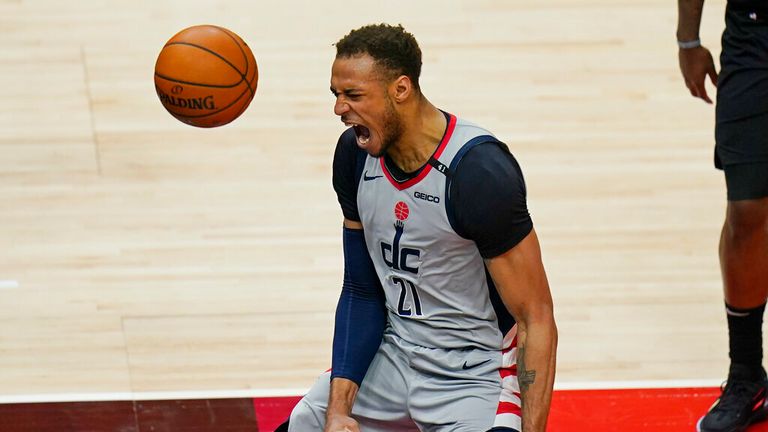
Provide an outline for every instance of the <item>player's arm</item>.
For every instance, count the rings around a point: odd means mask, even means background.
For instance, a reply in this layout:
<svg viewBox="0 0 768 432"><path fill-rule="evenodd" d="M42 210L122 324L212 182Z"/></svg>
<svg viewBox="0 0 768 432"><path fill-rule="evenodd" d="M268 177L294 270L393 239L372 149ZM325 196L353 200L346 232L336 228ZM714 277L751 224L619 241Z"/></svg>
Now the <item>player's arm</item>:
<svg viewBox="0 0 768 432"><path fill-rule="evenodd" d="M367 250L356 202L357 183L360 179L356 169L360 156L353 134L345 133L340 139L335 153L333 167L333 184L345 218L343 227L344 279L336 313L333 345L331 383L325 427L325 432L354 431L359 431L357 424L350 416L359 387L380 344L386 323L386 311L383 291Z"/></svg>
<svg viewBox="0 0 768 432"><path fill-rule="evenodd" d="M700 44L699 33L704 0L678 0L678 15L677 38L679 46L678 56L680 69L687 87L692 95L712 104L711 100L707 93L705 83L708 75L713 85L717 86L717 74L712 56L709 50Z"/></svg>
<svg viewBox="0 0 768 432"><path fill-rule="evenodd" d="M517 375L521 393L523 432L545 431L555 376L557 333L553 312L553 304L548 282L542 262L539 243L534 229L523 240L507 252L486 261L489 272L505 305L515 318L518 328Z"/></svg>
<svg viewBox="0 0 768 432"><path fill-rule="evenodd" d="M357 392L370 364L380 345L386 322L386 310L384 306L384 294L367 250L360 222L344 219L344 249L345 265L343 286L336 313L333 349L333 363L331 375L331 383L326 420L326 432L344 431L346 426L350 432L358 431L357 424L350 416Z"/></svg>
<svg viewBox="0 0 768 432"><path fill-rule="evenodd" d="M526 189L521 169L512 155L501 146L491 143L484 143L467 152L455 170L450 199L457 232L463 236L474 240L494 281L497 291L518 325L517 371L521 392L523 432L544 431L549 410L555 372L557 331L553 315L553 304L533 224L527 208Z"/></svg>

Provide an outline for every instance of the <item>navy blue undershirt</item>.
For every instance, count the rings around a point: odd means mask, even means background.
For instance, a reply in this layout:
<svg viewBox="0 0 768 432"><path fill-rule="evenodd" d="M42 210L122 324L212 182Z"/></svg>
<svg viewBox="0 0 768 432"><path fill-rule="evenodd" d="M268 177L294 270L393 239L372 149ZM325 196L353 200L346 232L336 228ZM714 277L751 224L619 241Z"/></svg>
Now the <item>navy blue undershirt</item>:
<svg viewBox="0 0 768 432"><path fill-rule="evenodd" d="M448 205L452 206L456 231L461 235L475 242L482 257L491 258L500 255L513 247L529 234L533 226L527 207L525 182L519 164L507 149L493 142L480 144L468 151L458 164L453 174ZM354 131L350 128L341 135L336 148L333 167L333 184L345 219L360 221L357 205L357 193L359 178L357 167L366 158L366 152L357 146ZM404 182L417 176L424 167L411 173L404 173L385 155L385 165L395 179Z"/></svg>

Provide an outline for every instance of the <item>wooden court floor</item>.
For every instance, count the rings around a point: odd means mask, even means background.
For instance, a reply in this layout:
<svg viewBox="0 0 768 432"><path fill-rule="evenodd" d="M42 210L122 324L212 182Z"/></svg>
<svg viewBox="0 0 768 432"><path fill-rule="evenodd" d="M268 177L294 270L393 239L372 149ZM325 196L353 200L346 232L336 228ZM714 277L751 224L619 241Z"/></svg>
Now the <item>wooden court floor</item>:
<svg viewBox="0 0 768 432"><path fill-rule="evenodd" d="M541 242L560 329L557 388L619 387L651 382L660 386L718 384L727 368L726 333L716 249L725 203L723 175L712 167L714 108L689 96L678 73L675 42L676 8L671 0L406 1L341 3L320 1L104 1L0 0L0 80L3 84L0 125L0 402L91 399L93 395L239 391L276 396L298 394L329 366L333 313L341 280L341 215L329 180L333 147L343 126L334 115L328 86L334 42L351 29L372 22L401 23L419 39L424 55L422 89L436 106L485 126L507 142L525 170L529 205ZM246 114L228 126L209 130L186 127L165 112L153 91L153 64L164 42L183 27L205 23L228 27L249 42L259 64L260 78L256 96ZM701 35L705 44L718 53L724 1L707 1Z"/></svg>

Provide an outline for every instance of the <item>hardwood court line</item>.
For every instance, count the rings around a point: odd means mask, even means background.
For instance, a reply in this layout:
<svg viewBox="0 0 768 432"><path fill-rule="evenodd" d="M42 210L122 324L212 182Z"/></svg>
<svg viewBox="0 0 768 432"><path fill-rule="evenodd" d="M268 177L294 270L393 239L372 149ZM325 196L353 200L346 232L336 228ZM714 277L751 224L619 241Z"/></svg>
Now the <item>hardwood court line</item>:
<svg viewBox="0 0 768 432"><path fill-rule="evenodd" d="M16 289L20 287L18 281L14 280L0 280L0 289Z"/></svg>
<svg viewBox="0 0 768 432"><path fill-rule="evenodd" d="M307 392L309 388L288 388L284 389L255 389L221 390L177 391L134 392L68 393L31 394L23 395L0 395L0 404L21 403L93 402L104 401L161 400L221 399L242 398L257 398L299 396ZM639 381L611 381L555 383L554 390L606 390L639 389L690 388L716 388L720 386L722 380L651 380Z"/></svg>
<svg viewBox="0 0 768 432"><path fill-rule="evenodd" d="M99 138L96 131L96 126L94 109L93 94L91 87L91 82L88 69L87 58L85 51L85 45L80 45L80 58L83 70L83 77L89 111L89 118L91 133L91 137L94 148L94 156L96 167L96 171L99 177L101 177L103 173L102 168L102 159Z"/></svg>

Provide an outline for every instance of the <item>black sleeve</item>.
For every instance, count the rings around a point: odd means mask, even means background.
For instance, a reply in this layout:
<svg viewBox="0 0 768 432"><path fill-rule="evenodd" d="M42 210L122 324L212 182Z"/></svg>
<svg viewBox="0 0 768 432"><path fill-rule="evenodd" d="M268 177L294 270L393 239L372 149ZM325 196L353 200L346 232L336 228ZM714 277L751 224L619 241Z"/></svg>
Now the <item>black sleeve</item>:
<svg viewBox="0 0 768 432"><path fill-rule="evenodd" d="M360 221L360 218L357 206L357 192L360 175L366 154L364 150L361 149L357 146L354 131L350 128L343 133L340 137L337 144L334 155L333 168L333 186L345 218L354 221Z"/></svg>
<svg viewBox="0 0 768 432"><path fill-rule="evenodd" d="M349 379L360 385L381 343L387 320L387 313L385 296L366 245L363 230L345 228L343 230L344 274L342 290L336 310L333 342L331 378L339 377Z"/></svg>
<svg viewBox="0 0 768 432"><path fill-rule="evenodd" d="M516 245L529 234L533 227L532 221L527 208L525 183L519 164L508 150L498 143L489 142L477 145L466 153L454 170L449 197L454 217L454 227L459 234L466 238L474 240L483 258L491 258L502 254Z"/></svg>

